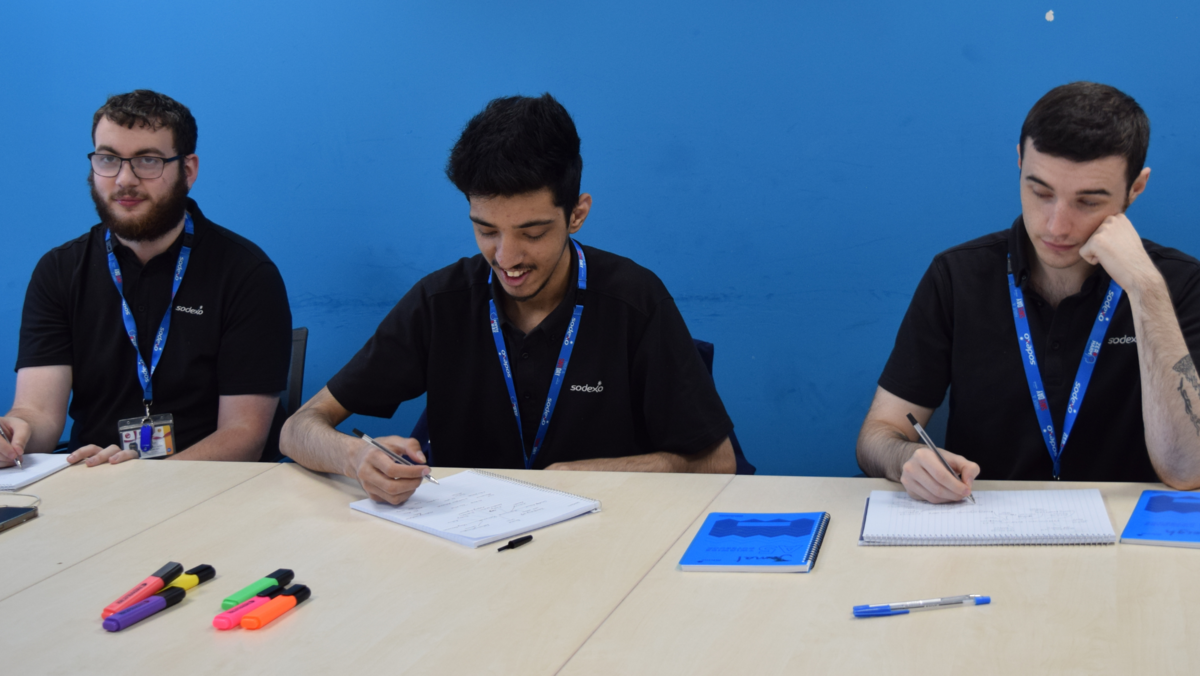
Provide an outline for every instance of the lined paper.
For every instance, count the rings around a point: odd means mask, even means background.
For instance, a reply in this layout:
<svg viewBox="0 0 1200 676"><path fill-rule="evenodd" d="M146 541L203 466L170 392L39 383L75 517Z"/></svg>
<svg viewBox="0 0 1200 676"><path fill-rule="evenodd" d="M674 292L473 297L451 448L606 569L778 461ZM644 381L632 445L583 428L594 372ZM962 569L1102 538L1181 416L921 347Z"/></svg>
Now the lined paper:
<svg viewBox="0 0 1200 676"><path fill-rule="evenodd" d="M14 466L0 469L0 490L18 490L69 466L66 454L29 453L22 456L23 469Z"/></svg>
<svg viewBox="0 0 1200 676"><path fill-rule="evenodd" d="M860 545L992 545L1015 544L1112 544L1116 537L1098 489L1073 490L1009 491L978 491L974 493L976 503L965 502L937 505L913 499L904 492L888 491L871 491L860 540Z"/></svg>
<svg viewBox="0 0 1200 676"><path fill-rule="evenodd" d="M408 501L398 506L377 503L369 499L351 503L351 508L469 546L474 547L528 532L601 508L598 501L476 470L469 470L441 479L441 485L423 483Z"/></svg>

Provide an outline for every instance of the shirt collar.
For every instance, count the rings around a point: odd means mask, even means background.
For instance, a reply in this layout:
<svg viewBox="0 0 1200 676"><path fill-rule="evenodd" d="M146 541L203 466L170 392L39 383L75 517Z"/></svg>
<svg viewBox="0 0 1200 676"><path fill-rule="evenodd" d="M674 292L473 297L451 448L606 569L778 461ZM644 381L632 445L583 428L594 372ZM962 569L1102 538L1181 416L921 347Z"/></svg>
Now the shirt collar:
<svg viewBox="0 0 1200 676"><path fill-rule="evenodd" d="M565 331L566 324L573 312L578 289L578 257L573 246L568 242L570 253L568 289L559 304L531 333L539 331L556 331L559 326ZM502 327L506 325L515 331L519 331L511 322L505 312L503 299L506 294L493 271L491 287L492 298L495 304L498 319Z"/></svg>

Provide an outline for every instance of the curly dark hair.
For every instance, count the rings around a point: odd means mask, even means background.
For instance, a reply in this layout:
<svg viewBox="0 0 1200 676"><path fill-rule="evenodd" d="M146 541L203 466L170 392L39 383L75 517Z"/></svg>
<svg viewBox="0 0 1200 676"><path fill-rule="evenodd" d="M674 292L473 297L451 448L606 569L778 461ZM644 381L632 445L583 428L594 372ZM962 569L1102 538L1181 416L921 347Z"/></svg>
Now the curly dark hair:
<svg viewBox="0 0 1200 676"><path fill-rule="evenodd" d="M129 93L110 96L104 105L97 110L93 119L92 136L94 144L96 127L103 117L114 123L131 129L138 125L145 126L154 132L163 127L171 130L176 152L181 155L190 155L195 153L198 135L197 124L189 109L168 96L149 90L140 89Z"/></svg>

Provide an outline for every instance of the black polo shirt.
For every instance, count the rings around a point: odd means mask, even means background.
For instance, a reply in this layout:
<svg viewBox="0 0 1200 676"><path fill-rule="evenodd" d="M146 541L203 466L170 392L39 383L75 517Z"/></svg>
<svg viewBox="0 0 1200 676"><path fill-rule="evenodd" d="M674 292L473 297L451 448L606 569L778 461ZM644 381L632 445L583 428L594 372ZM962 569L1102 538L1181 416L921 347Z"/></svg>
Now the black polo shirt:
<svg viewBox="0 0 1200 676"><path fill-rule="evenodd" d="M278 270L264 252L248 240L206 219L195 202L189 199L187 208L194 221L191 258L175 299L168 338L153 378L154 402L152 413L171 413L174 417L177 451L184 450L216 430L219 395L276 394L285 389L290 356L291 317L285 288ZM97 224L86 234L46 253L34 270L24 303L16 368L55 365L72 366L72 396L69 413L74 421L69 446L118 444L117 420L144 415L143 393L136 371L137 359L122 319L121 298L109 273L105 243L106 228ZM148 368L157 331L169 304L174 271L183 242L183 233L168 250L142 265L133 252L113 238L115 254L122 273L124 294L136 324L140 350Z"/></svg>
<svg viewBox="0 0 1200 676"><path fill-rule="evenodd" d="M502 290L498 281L488 284L489 267L481 255L461 260L422 279L393 308L364 347L327 383L331 393L348 411L389 418L401 403L427 392L427 412L432 454L430 461L442 466L524 468L522 444L490 326L488 301L495 297L518 398L526 451L531 450L565 333L576 303L577 258L572 247L570 290L556 309L531 333L524 335L503 316ZM578 335L556 407L534 467L539 469L556 462L626 456L665 451L687 455L706 450L727 436L733 427L680 314L664 285L653 273L623 257L585 246L588 277Z"/></svg>
<svg viewBox="0 0 1200 676"><path fill-rule="evenodd" d="M1020 217L1009 230L993 233L938 254L917 288L879 383L883 389L920 406L936 408L951 388L946 448L979 463L984 479L1047 480L1053 477L1053 464L1042 437L1026 379L1008 292L1006 258L1012 252L1014 276L1024 293L1031 335L1057 436L1061 439L1067 402L1090 333L1111 279L1102 268L1097 268L1078 292L1053 308L1032 288L1028 255L1033 250ZM1089 386L1061 460L1062 480L1158 482L1147 452L1143 424L1140 373L1133 319L1127 295L1123 295L1114 313ZM1189 352L1200 355L1200 260L1143 239L1145 249L1166 280Z"/></svg>

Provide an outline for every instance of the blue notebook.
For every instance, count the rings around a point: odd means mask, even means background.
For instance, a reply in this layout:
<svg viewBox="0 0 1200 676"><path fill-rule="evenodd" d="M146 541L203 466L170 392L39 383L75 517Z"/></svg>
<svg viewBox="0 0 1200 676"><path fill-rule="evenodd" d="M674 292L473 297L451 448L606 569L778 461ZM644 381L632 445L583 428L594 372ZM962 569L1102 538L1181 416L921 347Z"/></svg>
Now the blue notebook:
<svg viewBox="0 0 1200 676"><path fill-rule="evenodd" d="M1200 548L1200 494L1185 492L1146 490L1142 494L1121 536L1121 543Z"/></svg>
<svg viewBox="0 0 1200 676"><path fill-rule="evenodd" d="M685 571L736 572L809 572L815 563L830 517L827 512L807 513L710 513L680 561L680 568Z"/></svg>

